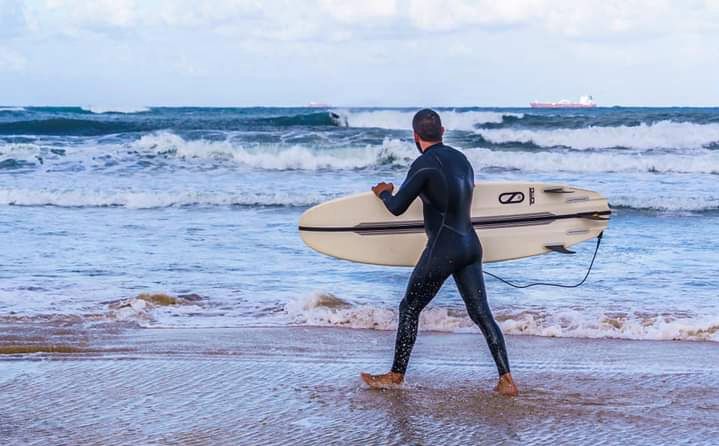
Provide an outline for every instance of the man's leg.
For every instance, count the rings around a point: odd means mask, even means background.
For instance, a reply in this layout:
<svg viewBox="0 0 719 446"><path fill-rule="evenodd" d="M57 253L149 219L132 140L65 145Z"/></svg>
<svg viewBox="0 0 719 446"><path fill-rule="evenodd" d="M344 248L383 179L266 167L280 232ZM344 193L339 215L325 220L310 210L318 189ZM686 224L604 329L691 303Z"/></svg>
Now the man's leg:
<svg viewBox="0 0 719 446"><path fill-rule="evenodd" d="M510 372L505 343L501 330L494 319L487 301L487 296L483 277L481 260L467 266L454 274L454 278L471 319L477 324L485 337L500 376L499 382L496 389L501 393L513 396L517 394L517 390L512 380Z"/></svg>
<svg viewBox="0 0 719 446"><path fill-rule="evenodd" d="M416 338L420 313L435 296L450 273L437 270L433 271L421 260L411 275L405 295L399 307L399 317L395 348L394 360L390 373L379 375L372 375L364 373L361 375L363 380L372 387L380 388L402 383Z"/></svg>

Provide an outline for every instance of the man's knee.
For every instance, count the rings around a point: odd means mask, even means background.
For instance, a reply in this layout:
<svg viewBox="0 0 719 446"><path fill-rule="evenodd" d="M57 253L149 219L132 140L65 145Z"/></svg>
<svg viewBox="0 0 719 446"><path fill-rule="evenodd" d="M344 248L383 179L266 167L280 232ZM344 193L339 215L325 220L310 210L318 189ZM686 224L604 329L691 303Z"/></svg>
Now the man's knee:
<svg viewBox="0 0 719 446"><path fill-rule="evenodd" d="M418 296L411 295L406 297L400 302L399 309L401 317L418 317L424 307L422 303L423 299Z"/></svg>

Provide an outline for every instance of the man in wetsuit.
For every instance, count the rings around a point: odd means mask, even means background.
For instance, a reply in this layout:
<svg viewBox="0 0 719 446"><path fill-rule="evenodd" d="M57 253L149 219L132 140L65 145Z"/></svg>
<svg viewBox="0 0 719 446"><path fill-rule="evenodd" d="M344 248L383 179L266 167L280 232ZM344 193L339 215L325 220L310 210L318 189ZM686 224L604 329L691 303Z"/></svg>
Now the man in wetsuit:
<svg viewBox="0 0 719 446"><path fill-rule="evenodd" d="M413 117L414 140L421 155L413 162L406 179L397 193L393 196L394 184L381 182L371 189L383 201L387 209L395 215L403 214L418 195L423 202L424 224L428 242L410 278L404 298L401 302L393 365L389 373L378 375L362 373L361 377L370 387L379 388L402 384L416 336L420 313L436 294L446 279L452 274L472 320L478 325L485 337L499 373L499 380L495 390L504 395L515 396L519 393L510 373L504 338L488 306L482 270L482 248L471 221L471 208L474 185L474 173L471 165L462 153L442 143L443 129L439 115L433 110L423 109Z"/></svg>

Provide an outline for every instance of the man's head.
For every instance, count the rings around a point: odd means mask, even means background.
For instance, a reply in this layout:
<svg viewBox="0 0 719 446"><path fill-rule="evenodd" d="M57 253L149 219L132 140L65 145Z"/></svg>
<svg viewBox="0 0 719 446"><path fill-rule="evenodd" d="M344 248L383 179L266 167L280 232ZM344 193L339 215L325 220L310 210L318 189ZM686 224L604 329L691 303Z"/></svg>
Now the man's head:
<svg viewBox="0 0 719 446"><path fill-rule="evenodd" d="M413 126L415 142L420 152L423 152L425 148L433 144L441 142L444 131L439 114L433 110L429 109L422 109L415 114L412 124Z"/></svg>

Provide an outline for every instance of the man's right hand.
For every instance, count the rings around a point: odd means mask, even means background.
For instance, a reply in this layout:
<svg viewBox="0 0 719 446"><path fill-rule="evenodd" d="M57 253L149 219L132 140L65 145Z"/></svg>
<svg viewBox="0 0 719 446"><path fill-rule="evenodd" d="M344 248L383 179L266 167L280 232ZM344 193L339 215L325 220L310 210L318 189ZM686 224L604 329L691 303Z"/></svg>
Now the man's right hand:
<svg viewBox="0 0 719 446"><path fill-rule="evenodd" d="M394 189L394 187L393 183L389 183L381 182L371 188L373 189L372 190L377 197L380 197L381 193L385 191L392 193Z"/></svg>

